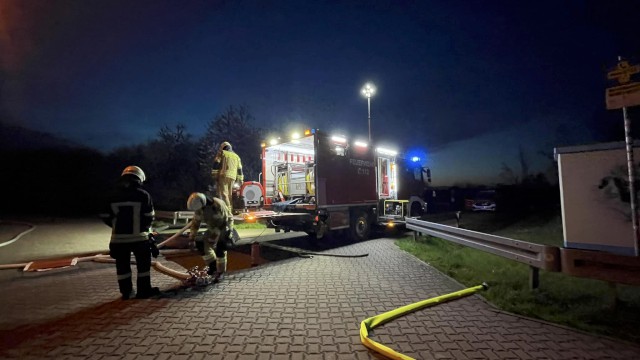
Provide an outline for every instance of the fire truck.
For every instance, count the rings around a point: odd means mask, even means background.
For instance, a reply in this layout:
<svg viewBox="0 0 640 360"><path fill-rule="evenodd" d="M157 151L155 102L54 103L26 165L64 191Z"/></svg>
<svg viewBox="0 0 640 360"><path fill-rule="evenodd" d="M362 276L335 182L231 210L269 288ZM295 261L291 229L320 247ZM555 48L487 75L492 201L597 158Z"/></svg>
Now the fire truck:
<svg viewBox="0 0 640 360"><path fill-rule="evenodd" d="M243 185L244 200L257 203L256 191L261 191L260 205L276 214L269 217L268 226L278 231L304 231L313 239L321 239L331 231L348 229L355 240L364 240L369 238L372 228L378 226L403 226L407 211L412 207L408 200L398 199L397 152L389 149L376 148L362 141L352 141L343 136L331 135L315 129L307 129L302 136L283 142L262 143L262 170L259 181Z"/></svg>

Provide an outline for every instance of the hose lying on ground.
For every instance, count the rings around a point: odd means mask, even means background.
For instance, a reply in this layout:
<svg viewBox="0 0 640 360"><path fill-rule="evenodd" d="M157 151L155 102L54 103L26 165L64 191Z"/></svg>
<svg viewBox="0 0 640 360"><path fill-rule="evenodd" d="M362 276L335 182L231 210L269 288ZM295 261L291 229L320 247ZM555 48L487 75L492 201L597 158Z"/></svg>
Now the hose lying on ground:
<svg viewBox="0 0 640 360"><path fill-rule="evenodd" d="M42 259L38 260L35 260L23 263L5 264L0 265L0 270L25 268L29 265L34 263L39 262L55 261L55 259ZM81 257L77 257L77 255L71 255L65 259L69 259L70 264L75 257L75 263L79 262L90 261L95 259L101 256L106 256L101 253L97 253L99 254L87 255Z"/></svg>
<svg viewBox="0 0 640 360"><path fill-rule="evenodd" d="M28 226L29 228L6 242L0 243L0 247L8 245L16 241L23 236L36 229L36 225L24 222L2 221L0 221L0 223L5 223L9 224L18 225Z"/></svg>
<svg viewBox="0 0 640 360"><path fill-rule="evenodd" d="M265 242L259 244L260 245L280 250L285 251L291 252L297 254L302 257L317 256L343 257L346 258L354 258L365 257L369 255L368 253L355 255L336 254L313 252L298 248L277 245Z"/></svg>
<svg viewBox="0 0 640 360"><path fill-rule="evenodd" d="M153 260L151 263L152 267L159 272L179 280L186 280L190 278L189 274L185 272L181 272L170 268L165 266L158 261ZM104 263L115 263L115 260L108 255L102 255L93 259L93 260L97 262ZM132 261L132 264L135 264L135 261Z"/></svg>
<svg viewBox="0 0 640 360"><path fill-rule="evenodd" d="M448 294L432 298L404 306L366 319L361 322L360 331L361 342L367 347L392 359L410 360L414 359L398 352L386 346L372 340L368 336L368 331L378 326L404 315L418 310L427 307L462 298L476 293L481 290L485 290L489 287L485 282L484 284L472 287Z"/></svg>

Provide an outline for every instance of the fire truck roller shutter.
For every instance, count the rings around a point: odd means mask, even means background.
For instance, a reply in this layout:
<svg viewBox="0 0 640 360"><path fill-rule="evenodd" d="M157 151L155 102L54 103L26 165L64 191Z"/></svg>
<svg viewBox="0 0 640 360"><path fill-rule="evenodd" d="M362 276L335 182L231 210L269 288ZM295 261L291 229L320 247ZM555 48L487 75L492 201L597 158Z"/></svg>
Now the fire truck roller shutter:
<svg viewBox="0 0 640 360"><path fill-rule="evenodd" d="M286 174L278 174L277 187L278 191L285 195L283 196L288 196L289 194L288 187L288 183Z"/></svg>

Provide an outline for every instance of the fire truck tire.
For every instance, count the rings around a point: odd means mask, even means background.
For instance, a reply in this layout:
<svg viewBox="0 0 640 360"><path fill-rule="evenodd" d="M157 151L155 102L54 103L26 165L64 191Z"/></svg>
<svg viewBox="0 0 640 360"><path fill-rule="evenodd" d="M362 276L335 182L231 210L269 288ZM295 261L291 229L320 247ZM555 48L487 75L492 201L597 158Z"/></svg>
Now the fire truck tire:
<svg viewBox="0 0 640 360"><path fill-rule="evenodd" d="M351 226L351 235L353 240L358 241L368 240L371 230L371 225L369 221L369 215L364 211L360 211L362 212L357 213L352 217Z"/></svg>
<svg viewBox="0 0 640 360"><path fill-rule="evenodd" d="M424 215L424 210L423 208L419 202L412 202L411 205L410 212L410 216L415 217L420 217Z"/></svg>

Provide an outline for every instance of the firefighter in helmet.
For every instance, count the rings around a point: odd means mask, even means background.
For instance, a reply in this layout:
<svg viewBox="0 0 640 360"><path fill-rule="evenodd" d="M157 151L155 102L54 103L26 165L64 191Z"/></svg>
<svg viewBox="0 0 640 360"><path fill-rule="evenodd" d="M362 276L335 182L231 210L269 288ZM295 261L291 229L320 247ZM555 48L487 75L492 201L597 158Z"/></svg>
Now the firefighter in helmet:
<svg viewBox="0 0 640 360"><path fill-rule="evenodd" d="M190 231L190 244L193 249L197 233L202 221L206 222L207 230L204 235L203 244L204 250L203 261L209 266L208 274L214 276L214 283L219 282L226 271L227 251L227 240L231 237L232 216L231 212L223 201L215 197L207 197L204 193L194 192L189 197L187 201L187 208L191 211L195 212Z"/></svg>
<svg viewBox="0 0 640 360"><path fill-rule="evenodd" d="M110 256L116 260L116 270L119 288L122 295L122 299L127 300L133 295L131 264L131 253L135 255L137 270L137 291L136 298L148 298L160 294L159 288L151 286L150 270L151 264L151 251L149 241L150 227L154 218L154 208L151 196L142 186L146 179L145 173L139 166L127 166L123 171L117 184L115 190L103 212L99 215L105 223L113 229L109 246Z"/></svg>
<svg viewBox="0 0 640 360"><path fill-rule="evenodd" d="M226 141L221 144L218 152L214 160L212 171L212 176L218 187L218 195L226 204L231 211L233 210L232 203L232 195L234 183L237 181L241 183L244 179L241 160L239 156L234 152L230 143Z"/></svg>

